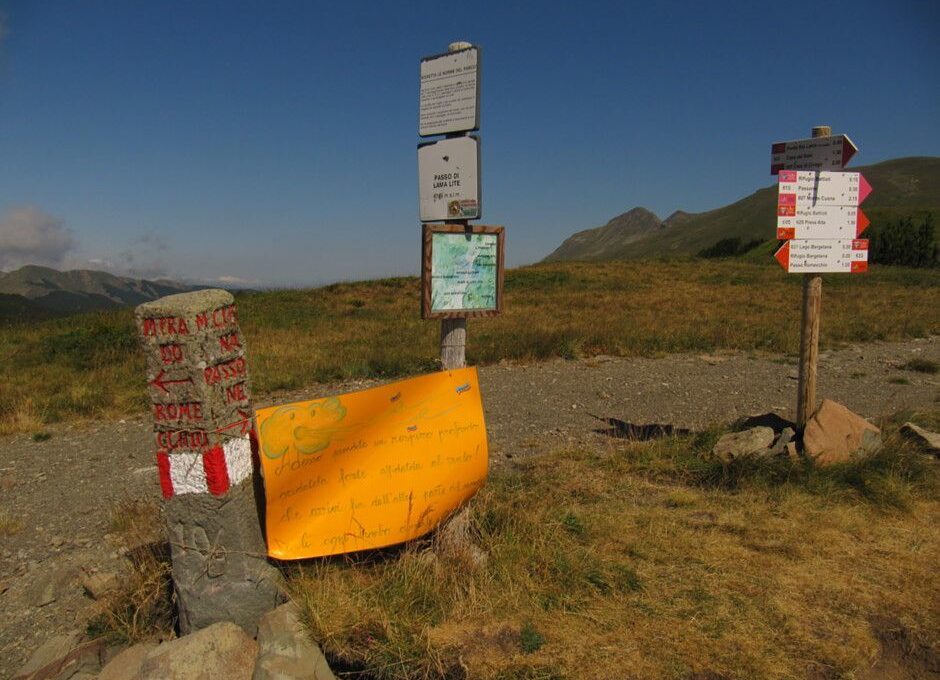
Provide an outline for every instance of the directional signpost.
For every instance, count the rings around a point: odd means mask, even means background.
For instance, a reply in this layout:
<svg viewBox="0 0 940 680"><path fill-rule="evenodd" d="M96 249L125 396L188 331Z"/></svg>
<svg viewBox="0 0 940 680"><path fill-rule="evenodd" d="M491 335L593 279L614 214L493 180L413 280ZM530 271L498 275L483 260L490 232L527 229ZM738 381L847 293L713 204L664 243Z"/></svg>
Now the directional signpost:
<svg viewBox="0 0 940 680"><path fill-rule="evenodd" d="M847 135L832 136L829 126L813 128L813 138L772 144L771 153L771 173L778 176L777 238L786 241L775 253L775 258L788 273L804 273L797 424L802 430L816 405L816 381L822 281L819 273L861 273L868 270L868 240L858 238L869 225L869 220L859 206L873 189L859 172L839 172L858 150Z"/></svg>
<svg viewBox="0 0 940 680"><path fill-rule="evenodd" d="M779 171L788 169L826 171L831 170L841 170L855 154L858 149L846 134L835 136L818 136L808 139L773 143L771 153L771 174L777 175Z"/></svg>
<svg viewBox="0 0 940 680"><path fill-rule="evenodd" d="M794 239L786 241L776 252L775 257L782 266L790 273L861 273L867 271L868 239Z"/></svg>
<svg viewBox="0 0 940 680"><path fill-rule="evenodd" d="M418 153L419 175L419 206L420 218L422 222L480 218L481 210L479 138L472 136L461 136L419 145Z"/></svg>

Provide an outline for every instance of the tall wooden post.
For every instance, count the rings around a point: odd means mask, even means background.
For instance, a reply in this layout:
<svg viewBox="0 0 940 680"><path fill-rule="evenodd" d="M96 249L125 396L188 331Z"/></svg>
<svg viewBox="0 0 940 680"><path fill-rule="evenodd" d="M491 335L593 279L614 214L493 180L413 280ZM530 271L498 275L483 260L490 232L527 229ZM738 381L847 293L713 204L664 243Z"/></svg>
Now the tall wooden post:
<svg viewBox="0 0 940 680"><path fill-rule="evenodd" d="M822 284L822 277L818 274L804 274L802 294L801 336L797 412L797 426L801 431L805 426L807 421L815 411L817 402L816 391ZM812 129L812 138L831 136L831 126L817 126Z"/></svg>

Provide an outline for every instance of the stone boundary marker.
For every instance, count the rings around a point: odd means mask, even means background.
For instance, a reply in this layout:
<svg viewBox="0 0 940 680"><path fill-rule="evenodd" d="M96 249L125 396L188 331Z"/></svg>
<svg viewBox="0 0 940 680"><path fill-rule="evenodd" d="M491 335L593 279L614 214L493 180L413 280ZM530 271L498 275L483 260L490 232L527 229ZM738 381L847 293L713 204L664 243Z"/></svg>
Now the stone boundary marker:
<svg viewBox="0 0 940 680"><path fill-rule="evenodd" d="M279 571L267 561L259 514L262 504L252 471L257 466L248 365L233 296L224 290L213 289L172 295L136 307L137 330L147 357L147 379L153 419L157 462L171 549L173 581L177 596L180 630L184 634L221 621L233 621L254 636L260 616L277 604Z"/></svg>

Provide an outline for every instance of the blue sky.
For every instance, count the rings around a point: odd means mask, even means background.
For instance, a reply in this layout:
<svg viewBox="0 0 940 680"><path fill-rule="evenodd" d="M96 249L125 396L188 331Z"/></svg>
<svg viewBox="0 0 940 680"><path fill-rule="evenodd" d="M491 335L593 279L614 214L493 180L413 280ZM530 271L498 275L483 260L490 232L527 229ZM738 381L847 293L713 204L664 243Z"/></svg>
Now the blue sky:
<svg viewBox="0 0 940 680"><path fill-rule="evenodd" d="M677 209L697 212L719 207L769 184L769 144L806 136L815 123L849 134L860 148L854 166L909 155L940 155L940 2L561 3L145 2L141 0L0 0L0 270L29 261L63 267L87 266L146 276L248 282L254 285L309 285L338 280L418 273L417 156L418 61L461 38L482 46L482 223L506 225L508 264L515 266L538 261L576 230L597 226L635 206L645 206L664 218Z"/></svg>

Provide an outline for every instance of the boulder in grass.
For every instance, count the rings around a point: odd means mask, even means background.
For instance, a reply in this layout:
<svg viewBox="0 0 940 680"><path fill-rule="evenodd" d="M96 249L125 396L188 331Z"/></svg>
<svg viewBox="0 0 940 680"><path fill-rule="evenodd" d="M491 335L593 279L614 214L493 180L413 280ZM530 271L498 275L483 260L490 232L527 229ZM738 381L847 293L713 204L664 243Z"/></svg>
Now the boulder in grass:
<svg viewBox="0 0 940 680"><path fill-rule="evenodd" d="M163 680L209 680L217 678L228 680L251 680L258 651L258 643L246 634L242 628L234 623L225 621L213 624L196 632L160 645L148 653L141 663L138 673L133 676L133 680L141 680L159 678Z"/></svg>
<svg viewBox="0 0 940 680"><path fill-rule="evenodd" d="M774 429L764 426L760 426L724 435L717 441L712 451L713 455L720 460L727 463L737 459L754 456L761 457L768 455L770 451L769 448L774 440Z"/></svg>
<svg viewBox="0 0 940 680"><path fill-rule="evenodd" d="M295 603L287 603L265 614L260 621L258 631L258 641L260 648L252 680L336 680L336 679L318 645L311 640L299 620L299 610Z"/></svg>
<svg viewBox="0 0 940 680"><path fill-rule="evenodd" d="M829 465L848 461L859 452L871 452L880 446L880 429L839 403L826 399L819 408L807 422L803 435L804 450L807 456L819 465Z"/></svg>
<svg viewBox="0 0 940 680"><path fill-rule="evenodd" d="M901 434L919 446L924 452L933 454L935 456L940 456L940 433L933 432L920 427L915 424L907 421L900 429Z"/></svg>

